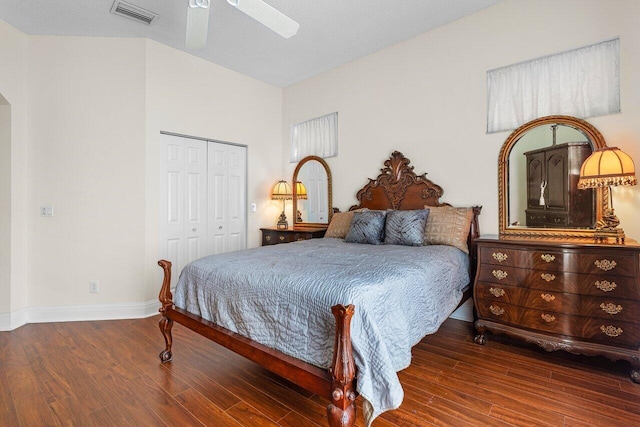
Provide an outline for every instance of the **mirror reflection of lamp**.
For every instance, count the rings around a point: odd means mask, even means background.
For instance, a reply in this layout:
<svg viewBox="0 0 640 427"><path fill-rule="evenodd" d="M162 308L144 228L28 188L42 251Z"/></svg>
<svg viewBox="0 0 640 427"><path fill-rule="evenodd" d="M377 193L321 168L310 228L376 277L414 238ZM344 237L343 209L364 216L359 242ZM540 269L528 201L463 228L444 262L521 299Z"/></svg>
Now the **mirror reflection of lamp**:
<svg viewBox="0 0 640 427"><path fill-rule="evenodd" d="M299 200L305 200L308 198L307 191L306 187L304 185L301 181L297 181L295 182L296 188L296 198ZM296 213L296 222L302 223L303 222L302 215L301 211L298 209Z"/></svg>
<svg viewBox="0 0 640 427"><path fill-rule="evenodd" d="M291 187L288 182L284 180L279 180L273 188L271 196L272 200L282 200L283 204L283 209L279 217L277 224L278 229L288 229L288 224L285 213L285 200L292 200L292 191Z"/></svg>
<svg viewBox="0 0 640 427"><path fill-rule="evenodd" d="M594 238L598 242L604 242L609 237L614 237L617 243L624 243L625 237L624 231L617 226L621 223L614 213L611 186L630 186L638 184L635 174L635 166L632 158L617 147L603 147L595 150L582 164L580 172L580 179L577 185L578 189L609 188L610 203L603 213L602 219L597 222Z"/></svg>

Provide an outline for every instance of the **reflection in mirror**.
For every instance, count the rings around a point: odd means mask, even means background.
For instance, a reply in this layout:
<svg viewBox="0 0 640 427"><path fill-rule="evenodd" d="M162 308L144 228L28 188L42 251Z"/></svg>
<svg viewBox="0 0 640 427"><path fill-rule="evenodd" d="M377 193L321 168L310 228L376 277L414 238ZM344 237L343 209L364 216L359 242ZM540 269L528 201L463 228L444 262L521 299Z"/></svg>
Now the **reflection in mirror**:
<svg viewBox="0 0 640 427"><path fill-rule="evenodd" d="M577 190L580 167L584 160L592 153L593 147L587 136L579 130L566 125L552 124L535 127L522 136L513 147L509 157L509 175L510 179L509 198L509 217L508 222L510 226L529 226L547 228L560 228L564 227L591 228L595 223L594 190Z"/></svg>
<svg viewBox="0 0 640 427"><path fill-rule="evenodd" d="M331 190L332 186L331 179L331 174L328 166L322 158L315 156L309 156L302 159L297 166L294 173L292 181L294 184L294 200L293 205L295 221L293 226L309 226L328 225L332 212L331 208L332 200Z"/></svg>
<svg viewBox="0 0 640 427"><path fill-rule="evenodd" d="M592 237L596 221L602 218L602 212L607 203L602 190L577 190L581 164L595 149L607 146L600 132L586 121L568 116L547 116L528 122L514 131L504 143L499 156L499 232L502 237L563 238L581 238Z"/></svg>

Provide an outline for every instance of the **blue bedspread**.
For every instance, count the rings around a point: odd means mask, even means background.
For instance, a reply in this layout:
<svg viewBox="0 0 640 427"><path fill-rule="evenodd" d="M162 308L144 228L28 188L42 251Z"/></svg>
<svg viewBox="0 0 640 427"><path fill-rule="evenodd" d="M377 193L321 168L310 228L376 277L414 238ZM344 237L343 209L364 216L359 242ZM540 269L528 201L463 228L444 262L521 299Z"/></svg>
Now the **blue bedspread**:
<svg viewBox="0 0 640 427"><path fill-rule="evenodd" d="M319 367L326 368L331 364L335 330L335 321L330 308L337 304L355 304L355 312L351 325L352 343L357 370L357 390L365 400L363 406L367 425L382 412L399 407L403 399L403 391L396 373L410 365L411 348L427 334L434 333L460 302L463 288L469 283L468 256L458 249L448 246L428 246L418 247L345 243L343 239L323 238L209 256L195 261L186 266L181 274L175 293L174 301L177 306L258 342Z"/></svg>

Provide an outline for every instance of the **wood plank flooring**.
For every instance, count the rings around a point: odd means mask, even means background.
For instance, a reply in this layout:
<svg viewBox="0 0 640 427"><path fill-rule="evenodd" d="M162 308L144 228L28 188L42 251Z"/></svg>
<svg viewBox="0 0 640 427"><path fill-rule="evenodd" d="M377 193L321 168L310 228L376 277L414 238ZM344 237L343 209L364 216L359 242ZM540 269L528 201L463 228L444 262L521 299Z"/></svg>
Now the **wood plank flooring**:
<svg viewBox="0 0 640 427"><path fill-rule="evenodd" d="M326 399L308 393L179 325L174 326L174 357L171 363L161 364L157 356L164 344L157 326L158 316L147 319L26 325L12 332L0 332L0 426L285 426L292 427L325 426ZM629 381L627 364L560 353L550 353L490 335L488 345L480 346L473 343L471 324L449 318L435 335L427 337L413 349L413 365L399 374L405 391L404 404L397 410L385 413L373 423L374 427L406 426L640 426L640 386ZM360 397L357 426L363 427Z"/></svg>

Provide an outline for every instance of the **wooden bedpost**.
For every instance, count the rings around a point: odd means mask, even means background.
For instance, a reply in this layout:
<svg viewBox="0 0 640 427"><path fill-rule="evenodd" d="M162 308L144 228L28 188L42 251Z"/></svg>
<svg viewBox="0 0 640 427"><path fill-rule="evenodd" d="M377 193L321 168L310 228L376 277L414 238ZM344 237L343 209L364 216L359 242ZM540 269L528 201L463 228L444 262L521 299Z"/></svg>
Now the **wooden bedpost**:
<svg viewBox="0 0 640 427"><path fill-rule="evenodd" d="M355 404L356 394L354 381L356 372L351 342L350 329L350 323L355 309L354 305L337 305L332 307L332 311L336 320L336 331L332 366L329 370L332 382L331 403L327 408L328 423L330 427L351 427L355 425Z"/></svg>
<svg viewBox="0 0 640 427"><path fill-rule="evenodd" d="M159 298L162 307L159 310L163 315L159 323L159 326L164 338L166 346L164 350L159 355L161 362L164 363L171 361L172 355L171 349L172 341L171 329L174 321L164 315L167 309L171 308L173 305L171 290L171 262L164 260L159 260L158 265L164 270L164 277L162 286L160 291Z"/></svg>

